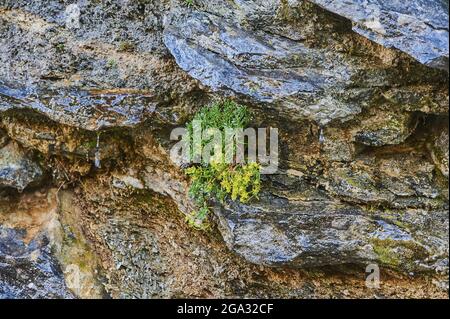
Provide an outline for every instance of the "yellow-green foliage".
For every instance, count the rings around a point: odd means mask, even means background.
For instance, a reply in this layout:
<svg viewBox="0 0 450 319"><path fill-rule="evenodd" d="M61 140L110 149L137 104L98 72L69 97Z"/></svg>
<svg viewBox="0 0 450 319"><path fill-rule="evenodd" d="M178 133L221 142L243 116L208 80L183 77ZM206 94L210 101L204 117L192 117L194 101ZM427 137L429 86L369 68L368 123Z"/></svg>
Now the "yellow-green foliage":
<svg viewBox="0 0 450 319"><path fill-rule="evenodd" d="M248 202L253 197L257 197L260 190L260 165L254 162L249 164L231 168L223 164L215 164L211 165L218 175L218 182L220 182L221 189L227 194L230 195L232 200L239 200L244 203Z"/></svg>
<svg viewBox="0 0 450 319"><path fill-rule="evenodd" d="M190 196L196 201L200 208L199 210L190 214L187 218L188 222L194 227L203 229L207 227L207 220L209 213L208 201L211 199L216 199L223 202L227 197L245 203L253 198L257 198L260 191L261 184L260 179L260 164L253 162L246 164L229 164L223 162L223 158L219 158L208 163L202 163L198 165L187 168L185 172L191 179L191 185L189 191ZM246 126L250 119L248 111L245 107L229 101L223 101L201 109L195 116L194 120L201 120L202 130L210 128L217 128L222 130L226 128L242 128ZM187 124L188 134L189 141L192 135L192 122ZM194 156L191 152L190 157Z"/></svg>
<svg viewBox="0 0 450 319"><path fill-rule="evenodd" d="M260 190L260 165L254 162L245 165L233 166L222 163L213 163L207 166L191 167L186 170L186 174L190 176L192 182L190 190L190 194L195 198L203 198L209 195L213 195L220 200L224 200L226 196L230 196L232 200L239 200L244 203L248 202L252 198L257 196Z"/></svg>
<svg viewBox="0 0 450 319"><path fill-rule="evenodd" d="M187 219L190 224L197 228L203 228L207 227L206 221L209 213L208 200L213 197L222 201L228 196L233 200L239 200L244 203L248 202L251 198L257 198L261 188L260 177L260 164L253 162L245 165L238 165L234 166L223 163L212 163L206 166L191 167L185 170L187 175L191 177L191 186L189 191L190 195L197 203L201 208L196 212L192 212Z"/></svg>

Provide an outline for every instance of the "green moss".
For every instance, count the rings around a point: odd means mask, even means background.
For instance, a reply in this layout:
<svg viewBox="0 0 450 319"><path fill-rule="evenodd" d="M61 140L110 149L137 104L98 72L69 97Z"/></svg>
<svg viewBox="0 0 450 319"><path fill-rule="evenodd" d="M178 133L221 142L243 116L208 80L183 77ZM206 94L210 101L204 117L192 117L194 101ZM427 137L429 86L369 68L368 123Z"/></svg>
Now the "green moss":
<svg viewBox="0 0 450 319"><path fill-rule="evenodd" d="M112 59L110 59L108 60L106 65L108 69L112 69L117 68L118 65L116 60Z"/></svg>
<svg viewBox="0 0 450 319"><path fill-rule="evenodd" d="M380 262L386 265L397 267L400 265L400 261L398 258L398 254L393 250L396 246L396 244L391 240L387 240L373 239L372 244L374 251L378 256Z"/></svg>
<svg viewBox="0 0 450 319"><path fill-rule="evenodd" d="M97 144L97 140L95 139L91 139L84 141L81 145L81 147L86 148L84 149L90 150L96 148Z"/></svg>
<svg viewBox="0 0 450 319"><path fill-rule="evenodd" d="M82 238L82 234L71 226L65 225L63 232L62 250L58 255L60 260L63 265L69 265L73 264L77 266L82 272L92 272L94 266L95 257L87 243L83 240L79 240Z"/></svg>
<svg viewBox="0 0 450 319"><path fill-rule="evenodd" d="M281 0L280 6L277 12L277 16L280 20L288 22L295 22L298 16L295 9L291 7L288 0Z"/></svg>
<svg viewBox="0 0 450 319"><path fill-rule="evenodd" d="M118 46L118 50L122 52L130 52L134 51L135 47L135 46L132 42L126 41L121 41Z"/></svg>
<svg viewBox="0 0 450 319"><path fill-rule="evenodd" d="M62 43L60 43L56 45L56 50L60 52L64 51L65 49L65 45Z"/></svg>
<svg viewBox="0 0 450 319"><path fill-rule="evenodd" d="M354 177L350 176L344 171L341 171L337 174L339 178L340 178L347 184L355 188L365 188L365 185L362 184L361 181Z"/></svg>
<svg viewBox="0 0 450 319"><path fill-rule="evenodd" d="M375 238L371 240L371 242L374 251L378 256L379 260L382 264L396 268L402 267L408 271L413 270L415 266L414 261L417 260L424 260L428 255L425 249L419 245L413 242L407 241L396 240L388 239L381 239Z"/></svg>
<svg viewBox="0 0 450 319"><path fill-rule="evenodd" d="M361 188L362 186L357 179L353 178L351 178L347 177L345 180L346 183L356 188Z"/></svg>

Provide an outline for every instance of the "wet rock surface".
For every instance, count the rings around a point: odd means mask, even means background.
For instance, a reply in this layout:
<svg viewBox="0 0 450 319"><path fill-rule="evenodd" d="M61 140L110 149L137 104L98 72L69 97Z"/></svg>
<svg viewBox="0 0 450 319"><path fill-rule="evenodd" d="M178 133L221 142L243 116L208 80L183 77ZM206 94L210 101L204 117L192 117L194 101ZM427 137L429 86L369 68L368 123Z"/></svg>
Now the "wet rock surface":
<svg viewBox="0 0 450 319"><path fill-rule="evenodd" d="M315 3L330 11L345 17L354 22L353 30L384 46L396 48L407 53L422 63L430 66L448 70L449 22L449 2L445 0L422 0L409 2L395 1L348 1L344 2L332 0L311 0Z"/></svg>
<svg viewBox="0 0 450 319"><path fill-rule="evenodd" d="M278 298L321 298L335 294L340 297L353 296L376 296L365 287L364 280L343 274L334 276L325 269L301 270L283 267L264 267L262 260L254 260L255 264L228 252L221 237L214 232L205 233L193 231L187 226L177 208L168 198L156 193L138 189L130 189L115 188L111 190L112 199L103 197L102 193L108 189L108 177L104 176L100 185L97 180L86 180L84 191L76 190L73 205L82 207L84 223L100 257L105 275L104 286L112 298L213 298L217 297ZM381 295L389 296L393 284L404 287L407 279L422 287L422 292L431 296L433 289L423 283L421 277L394 278L387 274ZM257 257L265 238L260 236L261 243L254 243L258 248L251 254ZM341 290L341 285L348 281L353 282L352 286ZM383 239L384 231L373 235ZM406 295L410 295L414 290L406 289ZM311 278L318 276L324 279L315 280ZM280 244L281 240L269 244ZM357 266L354 271L359 271Z"/></svg>
<svg viewBox="0 0 450 319"><path fill-rule="evenodd" d="M164 122L175 123L185 116L189 109L189 100L196 99L189 92L195 91L194 81L178 70L161 45L161 34L160 18L150 19L142 24L141 18L144 14L138 4L129 3L130 16L128 18L122 3L120 11L126 16L108 16L109 12L116 11L109 5L90 3L81 7L81 19L80 28L73 29L65 26L65 9L70 5L54 2L36 2L31 5L27 2L16 2L2 1L0 20L1 20L0 60L2 64L0 72L0 112L12 109L30 109L44 114L56 121L90 130L96 130L107 127L132 126L150 117L157 111L160 120ZM144 6L150 10L161 10L161 15L164 11L157 2ZM140 26L131 32L130 19ZM106 29L106 23L111 25Z"/></svg>
<svg viewBox="0 0 450 319"><path fill-rule="evenodd" d="M66 286L63 275L58 263L52 255L48 243L48 239L44 237L37 238L28 244L23 242L24 232L19 230L9 229L0 226L0 299L18 299L28 298L32 299L43 298L74 298L74 296Z"/></svg>
<svg viewBox="0 0 450 319"><path fill-rule="evenodd" d="M398 2L362 1L218 1L196 0L191 8L182 1L79 1L0 1L0 297L5 298L78 298L271 297L280 298L433 297L446 296L448 273L448 72L448 27L442 24L447 20L446 2L418 0L406 4ZM264 178L262 196L248 204L230 201L215 205L211 231L203 233L189 228L184 217L196 208L188 194L189 180L169 157L171 128L184 125L202 105L225 96L250 107L254 127L278 127L280 131L280 171ZM382 270L382 286L377 292L366 288L363 277L366 265L376 263Z"/></svg>
<svg viewBox="0 0 450 319"><path fill-rule="evenodd" d="M321 32L307 40L302 37L296 38L258 25L266 16L252 6L242 5L236 9L236 16L254 14L251 18L255 20L235 21L235 17L222 16L222 12L201 12L184 8L174 9L164 31L164 41L180 67L213 90L246 97L251 102L268 104L283 116L296 119L311 119L322 124L335 120L346 120L379 103L377 97L388 93L390 87L408 87L420 84L422 80L411 78L397 78L398 64L402 57L393 53L375 52L379 49L369 43L362 42L348 30L345 21L334 20L327 27L327 36L331 38L327 44L322 43ZM280 25L276 21L283 9L282 4L271 0L272 6L265 8L272 16L275 26ZM320 14L327 15L316 8L303 5L304 15L316 17ZM400 105L420 92L403 90ZM316 24L307 21L303 25L294 25L298 28L317 28ZM359 55L349 55L347 50L361 50ZM378 60L381 65L377 67L368 61ZM343 48L335 49L339 42L343 43ZM293 6L285 9L295 11L297 7ZM427 99L427 93L426 93L419 99Z"/></svg>
<svg viewBox="0 0 450 319"><path fill-rule="evenodd" d="M228 246L248 260L258 264L264 264L273 266L286 265L297 267L312 267L320 265L353 264L364 264L377 263L388 267L401 268L406 272L425 271L442 271L442 267L448 267L448 216L445 209L437 210L430 214L425 210L415 209L406 209L402 211L360 208L344 202L336 201L299 180L285 180L281 182L275 178L271 192L264 193L259 201L250 205L232 203L215 211L219 218L221 231ZM288 188L281 186L287 182L291 184Z"/></svg>
<svg viewBox="0 0 450 319"><path fill-rule="evenodd" d="M18 191L22 191L29 185L37 184L43 178L43 171L39 165L27 156L26 152L15 142L11 142L0 149L0 187L11 187L17 189Z"/></svg>

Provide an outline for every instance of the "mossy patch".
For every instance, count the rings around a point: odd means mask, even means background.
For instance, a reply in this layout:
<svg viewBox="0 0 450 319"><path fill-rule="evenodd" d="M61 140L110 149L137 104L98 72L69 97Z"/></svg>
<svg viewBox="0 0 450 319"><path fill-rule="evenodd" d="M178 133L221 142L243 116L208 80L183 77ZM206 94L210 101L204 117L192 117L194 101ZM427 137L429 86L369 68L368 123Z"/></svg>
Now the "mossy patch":
<svg viewBox="0 0 450 319"><path fill-rule="evenodd" d="M428 255L425 248L413 242L398 240L386 239L372 238L371 243L373 248L378 257L380 262L385 265L394 268L403 268L408 271L414 269L416 265L414 263L415 260L424 260Z"/></svg>

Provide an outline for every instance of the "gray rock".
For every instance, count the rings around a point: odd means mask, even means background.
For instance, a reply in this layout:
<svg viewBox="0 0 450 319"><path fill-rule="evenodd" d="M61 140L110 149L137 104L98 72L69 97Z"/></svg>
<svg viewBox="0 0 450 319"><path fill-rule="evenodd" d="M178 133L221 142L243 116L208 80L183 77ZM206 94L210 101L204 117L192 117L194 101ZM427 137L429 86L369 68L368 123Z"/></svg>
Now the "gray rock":
<svg viewBox="0 0 450 319"><path fill-rule="evenodd" d="M356 131L354 140L365 145L374 146L395 145L404 142L413 132L417 124L417 120L409 113L387 113L377 112L378 114L371 117L366 123L362 123L361 128Z"/></svg>
<svg viewBox="0 0 450 319"><path fill-rule="evenodd" d="M0 112L4 112L10 110L18 110L29 109L40 113L59 123L94 131L114 127L127 127L134 126L143 121L145 115L149 116L154 113L158 104L153 98L146 96L129 93L117 94L109 92L93 92L78 90L47 90L43 91L38 89L18 89L8 86L0 84Z"/></svg>
<svg viewBox="0 0 450 319"><path fill-rule="evenodd" d="M430 147L431 151L432 159L443 175L447 178L449 177L449 136L448 127L443 130L435 136L435 140L433 141L433 145Z"/></svg>
<svg viewBox="0 0 450 319"><path fill-rule="evenodd" d="M186 9L175 9L167 20L164 32L164 42L180 67L212 90L239 97L246 101L258 104L274 110L284 117L292 119L311 119L323 125L333 120L345 120L353 117L365 109L380 103L378 94L388 93L392 87L404 86L400 104L406 100L412 100L411 95L427 93L407 89L413 81L423 81L413 76L407 80L394 75L398 72L393 65L380 66L368 65L367 61L374 59L374 49L369 47L359 56L341 52L352 48L336 50L338 40L332 38L328 45L310 45L304 40L289 37L280 32L276 32L267 27L257 28L261 24L268 23L266 12L255 11L250 20L246 19L241 25L236 17L249 15L249 8L244 5L236 9L235 18L216 14ZM354 34L347 34L339 40L347 43L358 40L352 38ZM328 32L338 34L338 24ZM429 96L433 101L436 97L435 93ZM305 12L316 11L304 7ZM273 21L276 15L271 8ZM342 21L341 29L346 26ZM394 57L396 52L389 52ZM279 26L274 22L274 27Z"/></svg>
<svg viewBox="0 0 450 319"><path fill-rule="evenodd" d="M201 93L192 98L192 91L198 91L195 81L178 69L162 43L162 17L168 4L163 1L153 1L149 3L114 1L106 5L95 1L86 1L78 4L81 14L79 28L66 28L65 14L68 4L57 1L37 1L32 4L27 1L0 1L0 113L13 109L31 109L46 115L55 121L91 130L115 126L131 126L146 119L175 123L186 117L194 99L201 98Z"/></svg>
<svg viewBox="0 0 450 319"><path fill-rule="evenodd" d="M354 24L353 29L364 36L386 47L396 48L409 54L421 63L429 66L448 70L449 44L449 4L447 0L382 1L378 0L353 0L349 1L329 0L310 0L326 9L351 20Z"/></svg>
<svg viewBox="0 0 450 319"><path fill-rule="evenodd" d="M390 158L375 159L368 157L363 157L351 163L334 163L329 166L327 176L323 177L321 183L330 193L348 202L402 209L408 208L445 209L449 206L443 195L444 190L440 187L435 175L435 168L433 164L416 157L399 154Z"/></svg>
<svg viewBox="0 0 450 319"><path fill-rule="evenodd" d="M380 23L389 23L390 33L379 37L373 18L367 30L360 31L366 12L355 6L363 1L346 1L345 10L355 10L356 22L328 11L310 1L292 0L197 0L191 9L182 1L80 1L75 4L57 1L0 0L0 128L0 185L22 189L38 181L42 171L17 144L49 157L48 165L53 174L45 188L68 181L76 188L70 196L59 190L61 238L55 242L68 287L82 273L97 281L97 256L105 276L103 283L112 298L323 296L318 291L330 277L326 275L316 283L296 268L329 266L333 273L344 269L361 279L361 265L375 262L401 273L428 271L448 274L448 186L437 171L449 172L443 157L447 136L413 120L418 113L427 123L448 113L448 75L439 69L448 57L438 43L448 41L448 30L434 23L442 20L440 14L430 21L417 11L419 0L411 4L412 15L405 16L404 3L376 3L382 10ZM189 184L185 175L168 159L169 132L174 125L183 125L199 107L224 94L251 108L254 124L264 123L280 128L280 167L286 174L264 178L261 199L245 205L231 202L214 209L227 250L215 229L207 234L189 229L181 212L188 215L196 208L188 193ZM42 275L39 262L30 265L25 257L24 280L16 280L15 268L21 270L10 249L3 259L0 237L0 296L17 297L29 278L46 281L61 275L57 267ZM32 214L39 223L44 219L25 191L23 195L29 207L17 212L17 217ZM56 279L48 290L38 288L39 296L63 296L65 287ZM340 287L353 285L342 279L339 287L330 281L332 297L340 296ZM406 286L421 296L427 295L407 277ZM19 245L31 249L33 258L39 254L34 248L40 240L35 238L28 244ZM23 235L8 229L7 245ZM409 295L394 283L390 296ZM86 298L94 294L79 287L73 293ZM65 272L72 263L81 267L80 272ZM92 170L92 160L101 160L102 169ZM400 27L394 12L401 12L401 20L408 25ZM14 207L9 197L0 209ZM412 27L424 27L411 39ZM35 293L32 284L23 296ZM8 188L0 193L10 197ZM27 230L37 229L33 222ZM45 203L49 195L40 195ZM347 264L357 264L357 271Z"/></svg>
<svg viewBox="0 0 450 319"><path fill-rule="evenodd" d="M278 106L280 112L290 114L296 118L306 117L325 123L337 118L345 118L360 112L360 106L356 103L343 103L339 98L351 77L351 68L338 56L334 57L343 63L333 71L327 72L332 68L327 63L325 52L308 48L300 43L268 33L248 32L214 15L198 12L190 12L174 16L169 26L165 29L164 42L174 56L178 64L193 77L215 90L228 90L236 94L246 96L254 101ZM362 90L350 90L349 94L367 94Z"/></svg>
<svg viewBox="0 0 450 319"><path fill-rule="evenodd" d="M431 214L425 211L415 210L400 212L378 210L370 212L363 209L340 202L315 196L301 200L293 200L279 194L269 193L264 193L259 201L248 205L230 202L223 207L214 209L219 222L219 228L228 247L252 263L274 266L311 267L350 264L366 265L373 263L404 271L438 271L448 272L448 216L445 211L435 211ZM447 265L442 269L442 264Z"/></svg>
<svg viewBox="0 0 450 319"><path fill-rule="evenodd" d="M48 239L44 236L39 236L28 243L24 242L25 231L6 228L0 224L0 299L27 299L50 298L74 298L73 294L69 290L66 285L63 274L56 259L52 256Z"/></svg>
<svg viewBox="0 0 450 319"><path fill-rule="evenodd" d="M0 187L11 187L17 189L18 191L22 191L29 185L35 185L43 178L43 172L40 166L29 158L21 147L14 142L10 142L9 144L0 149Z"/></svg>

